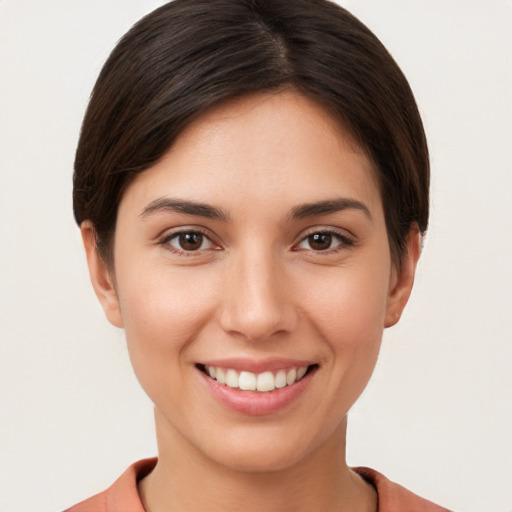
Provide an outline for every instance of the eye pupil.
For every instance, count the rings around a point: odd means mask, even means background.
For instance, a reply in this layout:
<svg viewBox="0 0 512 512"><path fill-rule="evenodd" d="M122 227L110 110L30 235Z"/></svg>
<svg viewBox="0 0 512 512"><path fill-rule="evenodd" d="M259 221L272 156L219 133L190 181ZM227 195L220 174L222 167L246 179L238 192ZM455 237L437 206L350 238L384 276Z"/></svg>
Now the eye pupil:
<svg viewBox="0 0 512 512"><path fill-rule="evenodd" d="M320 250L318 251L329 249L331 245L332 241L332 235L328 233L316 233L309 236L309 243L311 248L315 250Z"/></svg>
<svg viewBox="0 0 512 512"><path fill-rule="evenodd" d="M190 233L183 233L179 235L179 244L182 249L187 251L196 250L200 248L202 244L203 240L203 235L200 233L188 232Z"/></svg>

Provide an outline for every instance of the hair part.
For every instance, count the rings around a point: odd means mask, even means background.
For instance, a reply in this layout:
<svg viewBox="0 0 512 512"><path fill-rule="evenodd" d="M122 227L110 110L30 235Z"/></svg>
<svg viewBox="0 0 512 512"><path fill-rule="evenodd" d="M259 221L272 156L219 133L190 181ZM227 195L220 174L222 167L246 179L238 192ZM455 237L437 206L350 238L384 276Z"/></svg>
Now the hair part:
<svg viewBox="0 0 512 512"><path fill-rule="evenodd" d="M372 160L377 171L392 258L400 266L409 230L415 222L423 234L427 230L429 203L429 160L426 140L419 112L408 82L391 56L372 32L346 10L326 0L176 0L162 6L140 20L119 42L106 62L94 87L83 123L75 160L73 203L75 218L78 224L87 219L94 225L98 252L109 267L113 268L113 246L118 207L125 189L136 175L154 165L168 150L185 127L212 106L232 98L289 88L297 91L326 108Z"/></svg>

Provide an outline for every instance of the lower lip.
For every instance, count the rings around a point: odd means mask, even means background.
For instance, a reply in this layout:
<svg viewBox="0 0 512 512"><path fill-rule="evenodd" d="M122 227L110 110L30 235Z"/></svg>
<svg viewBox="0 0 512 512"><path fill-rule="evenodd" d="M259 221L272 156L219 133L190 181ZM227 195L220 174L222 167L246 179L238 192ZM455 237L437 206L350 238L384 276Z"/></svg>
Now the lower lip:
<svg viewBox="0 0 512 512"><path fill-rule="evenodd" d="M198 370L204 381L215 398L224 405L233 410L244 414L257 416L273 414L285 408L298 399L300 395L304 392L314 374L314 370L309 372L300 380L290 385L267 392L249 391L245 391L227 386L220 383L208 376L200 370Z"/></svg>

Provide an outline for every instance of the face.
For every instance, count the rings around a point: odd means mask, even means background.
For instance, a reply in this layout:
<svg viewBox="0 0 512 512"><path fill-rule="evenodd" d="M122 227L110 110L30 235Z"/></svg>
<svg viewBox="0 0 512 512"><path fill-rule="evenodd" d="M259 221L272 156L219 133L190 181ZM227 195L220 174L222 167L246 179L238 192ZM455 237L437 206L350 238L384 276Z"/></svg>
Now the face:
<svg viewBox="0 0 512 512"><path fill-rule="evenodd" d="M125 329L130 356L138 379L156 407L157 429L163 438L172 439L217 462L235 468L260 471L287 467L316 453L340 436L346 414L367 383L375 365L384 326L393 324L406 302L412 279L405 279L392 265L381 200L372 163L321 107L297 94L290 92L249 97L214 108L188 127L160 162L137 177L126 190L119 207L114 246L114 275L109 278L89 249L89 261L96 289L111 322Z"/></svg>

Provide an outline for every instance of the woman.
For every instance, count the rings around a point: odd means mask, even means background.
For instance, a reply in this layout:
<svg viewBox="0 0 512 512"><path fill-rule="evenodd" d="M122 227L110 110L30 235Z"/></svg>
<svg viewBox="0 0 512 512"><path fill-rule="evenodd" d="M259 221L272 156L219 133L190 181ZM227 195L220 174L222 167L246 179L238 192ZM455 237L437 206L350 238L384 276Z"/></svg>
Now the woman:
<svg viewBox="0 0 512 512"><path fill-rule="evenodd" d="M261 510L434 511L443 509L415 495L368 468L349 468L345 461L347 413L368 382L376 362L383 330L397 323L410 295L428 217L429 155L420 118L407 81L377 38L345 10L325 0L177 0L154 11L134 26L118 44L99 75L84 121L75 161L74 208L86 250L92 283L109 322L124 329L135 374L154 404L159 458L136 463L108 490L70 509L74 512L190 510Z"/></svg>

